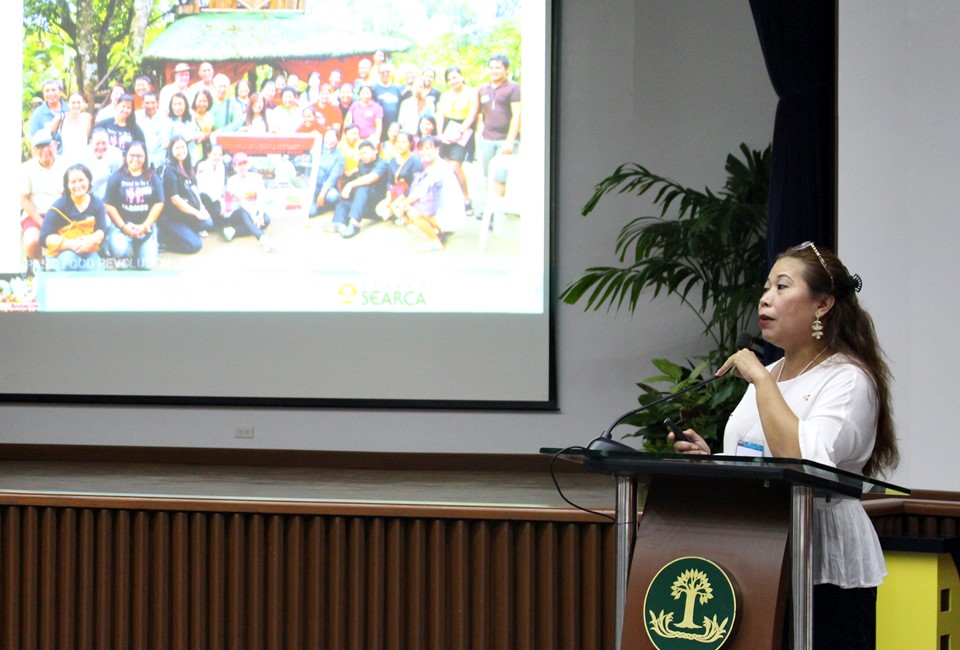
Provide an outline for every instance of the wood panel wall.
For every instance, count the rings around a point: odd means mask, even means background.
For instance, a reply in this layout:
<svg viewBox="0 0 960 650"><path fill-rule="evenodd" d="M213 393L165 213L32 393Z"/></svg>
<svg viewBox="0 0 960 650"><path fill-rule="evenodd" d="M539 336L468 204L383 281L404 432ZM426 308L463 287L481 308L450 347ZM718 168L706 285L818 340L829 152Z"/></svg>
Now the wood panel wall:
<svg viewBox="0 0 960 650"><path fill-rule="evenodd" d="M419 517L413 509L397 515L270 511L261 504L233 511L208 511L194 503L185 509L154 503L141 507L88 507L61 499L54 505L35 499L19 504L0 505L0 649L69 648L217 649L346 648L444 649L459 648L601 649L613 647L615 544L613 526L596 522L531 519L515 512L497 520L489 511L474 519L468 512Z"/></svg>

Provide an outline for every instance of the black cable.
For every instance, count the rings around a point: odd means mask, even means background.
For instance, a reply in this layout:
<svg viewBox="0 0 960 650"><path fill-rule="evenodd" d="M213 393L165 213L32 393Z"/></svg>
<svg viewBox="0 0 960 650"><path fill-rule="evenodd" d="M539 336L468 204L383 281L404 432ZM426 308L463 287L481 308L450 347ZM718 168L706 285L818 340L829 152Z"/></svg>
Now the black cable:
<svg viewBox="0 0 960 650"><path fill-rule="evenodd" d="M578 450L586 451L586 448L582 446L569 446L557 452L553 457L550 464L550 474L558 493L566 503L582 511L608 519L616 524L616 519L608 514L589 509L579 505L573 502L565 496L558 482L555 471L555 463L559 456L569 451Z"/></svg>

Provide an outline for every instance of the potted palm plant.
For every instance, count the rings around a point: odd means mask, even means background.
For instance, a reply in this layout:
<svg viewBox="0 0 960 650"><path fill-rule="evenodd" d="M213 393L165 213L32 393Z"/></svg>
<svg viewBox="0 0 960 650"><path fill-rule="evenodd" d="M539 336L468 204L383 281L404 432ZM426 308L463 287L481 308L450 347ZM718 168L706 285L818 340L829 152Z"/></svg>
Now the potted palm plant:
<svg viewBox="0 0 960 650"><path fill-rule="evenodd" d="M726 157L726 182L721 190L695 190L656 174L638 163L625 163L596 185L594 193L581 212L588 216L604 196L611 193L651 194L660 213L632 218L619 233L614 251L620 265L591 267L562 291L560 299L569 305L583 301L585 309L628 310L635 313L642 296L652 289L654 298L662 293L675 296L694 312L703 325L703 334L711 339L713 352L677 363L663 359L652 360L659 373L638 382L640 404L644 406L702 380L704 373L716 368L734 349L738 334L750 325L766 269L766 232L770 147L758 152L741 143L739 157L731 154ZM623 422L639 427L630 435L643 436L645 449L659 450L665 447L664 417L671 417L696 430L713 446L720 444L724 419L745 391L744 383L719 381L638 413Z"/></svg>

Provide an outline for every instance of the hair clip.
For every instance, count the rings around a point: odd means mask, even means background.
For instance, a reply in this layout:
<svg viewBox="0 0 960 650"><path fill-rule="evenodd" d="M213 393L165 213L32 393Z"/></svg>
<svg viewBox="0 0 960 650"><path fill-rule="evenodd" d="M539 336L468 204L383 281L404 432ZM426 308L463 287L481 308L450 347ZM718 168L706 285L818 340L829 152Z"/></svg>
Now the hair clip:
<svg viewBox="0 0 960 650"><path fill-rule="evenodd" d="M850 276L855 292L859 293L862 288L862 280L859 274L852 274ZM849 270L848 273L849 276Z"/></svg>

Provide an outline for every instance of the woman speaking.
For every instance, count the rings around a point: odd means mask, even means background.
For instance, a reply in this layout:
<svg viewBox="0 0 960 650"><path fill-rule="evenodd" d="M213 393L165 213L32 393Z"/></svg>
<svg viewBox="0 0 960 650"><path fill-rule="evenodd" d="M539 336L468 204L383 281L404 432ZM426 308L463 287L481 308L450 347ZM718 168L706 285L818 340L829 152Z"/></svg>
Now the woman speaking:
<svg viewBox="0 0 960 650"><path fill-rule="evenodd" d="M724 455L801 458L872 477L897 465L898 458L889 391L890 378L870 317L860 306L856 295L862 286L859 276L852 276L833 253L808 242L781 253L769 274L759 302L759 323L764 340L784 350L784 358L765 368L751 350L736 351L717 371L718 376L732 370L751 385L730 417L724 432ZM887 571L876 533L859 500L816 500L812 525L814 586L814 648L874 648L876 589ZM708 454L710 448L696 432L687 430L692 443L670 439L678 453Z"/></svg>

